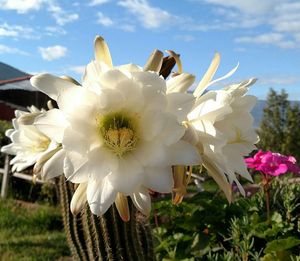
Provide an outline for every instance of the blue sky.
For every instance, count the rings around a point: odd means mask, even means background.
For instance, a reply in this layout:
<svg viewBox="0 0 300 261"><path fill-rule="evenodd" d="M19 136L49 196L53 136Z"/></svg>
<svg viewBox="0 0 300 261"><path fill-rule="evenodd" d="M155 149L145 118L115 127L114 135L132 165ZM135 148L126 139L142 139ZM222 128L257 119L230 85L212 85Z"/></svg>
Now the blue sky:
<svg viewBox="0 0 300 261"><path fill-rule="evenodd" d="M224 75L240 61L239 69L226 83L238 81L251 77L260 79L250 92L260 98L265 98L270 86L278 90L284 87L290 95L290 99L300 99L300 2L291 0L152 0L97 0L75 1L41 0L0 0L0 61L4 62L30 73L49 72L58 75L71 75L80 81L84 66L93 58L93 40L97 34L103 36L109 45L115 65L132 62L143 66L154 47L163 50L171 49L181 54L184 71L195 74L198 82L209 64L215 51L219 51L223 57L216 77Z"/></svg>

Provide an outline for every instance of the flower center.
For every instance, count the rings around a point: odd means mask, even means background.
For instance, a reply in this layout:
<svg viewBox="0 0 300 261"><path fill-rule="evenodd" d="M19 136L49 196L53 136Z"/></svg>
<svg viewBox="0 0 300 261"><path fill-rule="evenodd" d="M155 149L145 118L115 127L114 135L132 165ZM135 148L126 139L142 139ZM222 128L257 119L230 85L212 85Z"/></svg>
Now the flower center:
<svg viewBox="0 0 300 261"><path fill-rule="evenodd" d="M119 157L123 156L128 152L134 150L138 141L137 124L137 117L126 112L113 112L102 116L102 115L97 118L98 123L97 124L99 129L100 135L104 141L105 146L111 151Z"/></svg>
<svg viewBox="0 0 300 261"><path fill-rule="evenodd" d="M42 137L44 138L40 138L39 141L32 146L32 151L35 152L41 152L46 151L50 143L50 139L46 138L48 137Z"/></svg>

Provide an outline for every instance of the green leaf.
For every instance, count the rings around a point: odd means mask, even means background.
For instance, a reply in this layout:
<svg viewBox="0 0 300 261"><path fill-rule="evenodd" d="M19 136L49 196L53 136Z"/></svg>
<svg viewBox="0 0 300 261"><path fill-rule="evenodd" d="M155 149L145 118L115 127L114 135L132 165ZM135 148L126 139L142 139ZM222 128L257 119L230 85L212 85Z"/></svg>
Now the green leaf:
<svg viewBox="0 0 300 261"><path fill-rule="evenodd" d="M267 243L267 245L264 251L264 253L270 253L274 251L275 252L277 252L289 249L300 244L300 239L298 239L293 237L289 237L285 239L281 239L270 241L272 242Z"/></svg>

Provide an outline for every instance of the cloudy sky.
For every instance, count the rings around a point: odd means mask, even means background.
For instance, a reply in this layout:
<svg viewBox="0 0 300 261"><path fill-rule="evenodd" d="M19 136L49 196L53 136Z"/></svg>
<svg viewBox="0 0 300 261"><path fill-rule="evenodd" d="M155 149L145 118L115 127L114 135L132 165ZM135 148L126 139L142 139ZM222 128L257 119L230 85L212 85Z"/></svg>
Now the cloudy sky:
<svg viewBox="0 0 300 261"><path fill-rule="evenodd" d="M270 87L277 89L285 88L293 99L300 99L300 2L296 0L174 0L101 0L69 1L47 0L0 0L0 60L29 73L48 72L58 75L68 74L80 80L84 67L93 57L93 41L96 34L102 35L109 45L115 65L132 62L143 65L154 48L165 50L171 49L181 54L184 71L195 74L199 80L210 63L215 51L219 51L222 56L221 65L216 76L221 76L240 63L238 71L225 83L237 81L256 76L259 80L250 92L264 99Z"/></svg>

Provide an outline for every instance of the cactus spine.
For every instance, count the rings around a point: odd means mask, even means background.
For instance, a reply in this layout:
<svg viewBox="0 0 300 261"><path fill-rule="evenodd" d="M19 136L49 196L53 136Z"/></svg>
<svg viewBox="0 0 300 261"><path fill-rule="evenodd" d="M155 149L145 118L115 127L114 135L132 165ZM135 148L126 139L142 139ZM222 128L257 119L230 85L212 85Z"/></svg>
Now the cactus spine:
<svg viewBox="0 0 300 261"><path fill-rule="evenodd" d="M78 216L73 216L70 210L70 203L74 190L74 185L68 181L62 176L59 181L60 201L63 217L64 227L66 232L68 244L70 248L71 253L74 260L100 260L149 261L154 260L154 256L151 230L146 218L140 213L136 209L129 201L131 217L129 222L123 222L119 216L117 209L114 205L102 216L96 216L91 213L88 204Z"/></svg>

